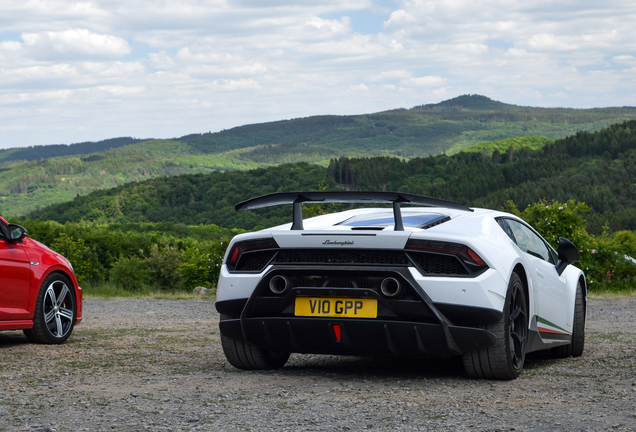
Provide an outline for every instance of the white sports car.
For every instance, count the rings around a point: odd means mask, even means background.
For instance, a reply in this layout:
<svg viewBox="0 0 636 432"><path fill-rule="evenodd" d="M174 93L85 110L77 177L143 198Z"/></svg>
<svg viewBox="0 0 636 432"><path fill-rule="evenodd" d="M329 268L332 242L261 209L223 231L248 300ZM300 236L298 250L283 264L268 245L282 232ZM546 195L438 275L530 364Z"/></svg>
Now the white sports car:
<svg viewBox="0 0 636 432"><path fill-rule="evenodd" d="M307 353L370 356L450 357L461 354L468 376L491 379L514 379L522 370L526 353L550 348L556 357L579 356L583 353L586 312L586 282L583 272L570 264L579 259L577 247L562 238L556 252L534 229L516 216L502 212L468 207L454 202L408 194L380 192L295 192L266 195L236 204L236 211L293 203L293 223L235 236L227 249L218 285L216 308L221 315L220 327L223 350L230 364L241 369L273 369L283 367L291 353ZM392 203L393 208L360 208L302 220L302 203ZM401 208L402 204L419 206Z"/></svg>

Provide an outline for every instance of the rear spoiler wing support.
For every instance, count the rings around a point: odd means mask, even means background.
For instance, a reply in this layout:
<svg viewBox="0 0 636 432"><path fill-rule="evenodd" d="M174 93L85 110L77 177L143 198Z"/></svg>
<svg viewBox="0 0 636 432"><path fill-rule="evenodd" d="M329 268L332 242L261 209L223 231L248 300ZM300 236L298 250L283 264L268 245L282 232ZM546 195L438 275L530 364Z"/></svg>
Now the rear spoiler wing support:
<svg viewBox="0 0 636 432"><path fill-rule="evenodd" d="M404 231L400 204L407 204L431 207L440 207L472 212L473 210L462 204L450 201L429 197L411 194L388 192L337 191L321 191L317 192L289 192L269 194L241 202L235 205L235 210L239 212L278 205L293 204L293 219L291 230L303 230L302 204L306 202L311 203L360 203L367 204L371 203L386 204L392 204L395 224L394 231Z"/></svg>
<svg viewBox="0 0 636 432"><path fill-rule="evenodd" d="M295 200L293 204L293 220L291 230L304 230L303 223L302 205L302 201Z"/></svg>

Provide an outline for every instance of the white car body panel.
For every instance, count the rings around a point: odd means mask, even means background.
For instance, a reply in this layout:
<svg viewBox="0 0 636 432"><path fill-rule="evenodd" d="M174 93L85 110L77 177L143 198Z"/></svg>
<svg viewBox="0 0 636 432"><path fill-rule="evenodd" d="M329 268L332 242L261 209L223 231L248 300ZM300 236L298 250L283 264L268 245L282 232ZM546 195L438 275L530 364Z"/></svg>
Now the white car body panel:
<svg viewBox="0 0 636 432"><path fill-rule="evenodd" d="M392 224L380 230L372 227L341 225L352 217L364 215L371 216L393 217L392 209L383 208L363 208L310 218L302 221L304 229L292 229L292 223L236 236L231 242L224 258L217 289L217 302L224 303L241 300L245 304L268 274L280 268L273 261L258 270L247 272L233 271L228 261L235 245L246 240L273 239L281 252L286 250L327 251L336 255L342 251L362 251L385 250L411 252L405 248L409 239L453 243L467 246L483 260L487 269L468 275L425 274L420 267L413 264L406 267L408 276L435 306L444 307L468 308L472 310L502 313L511 276L515 269L526 286L530 329L541 335L531 349L543 349L548 346L563 344L572 332L577 285L581 280L584 293L586 288L583 271L569 264L559 277L555 263L551 263L522 251L497 222L497 218L508 218L526 224L516 216L498 211L479 209L468 211L435 207L406 207L401 210L403 219L423 214L432 214L446 216L451 219L426 229L415 228L405 223L404 231L396 231ZM281 266L308 270L310 266ZM342 265L332 267L340 271L349 267ZM322 264L316 267L323 270L330 266ZM354 266L356 271L361 272L361 268Z"/></svg>
<svg viewBox="0 0 636 432"><path fill-rule="evenodd" d="M262 274L268 271L271 266L268 266L262 273L256 274L230 274L225 264L223 264L219 276L217 294L217 301L223 301L247 298L251 295L262 278Z"/></svg>
<svg viewBox="0 0 636 432"><path fill-rule="evenodd" d="M452 216L451 220L427 230L409 229L394 232L390 227L380 231L352 231L341 226L332 226L355 215L373 213L390 209L369 208L353 210L306 219L304 231L291 231L289 224L236 236L228 247L224 261L217 295L219 300L249 297L262 276L251 274L230 274L225 265L230 248L236 241L269 237L273 237L281 248L328 248L343 249L350 247L369 249L403 249L409 238L457 242L468 246L477 252L491 269L499 273L499 279L495 281L493 275L482 275L475 279L450 281L447 277L437 278L423 275L414 268L410 268L412 275L436 302L476 305L502 310L503 302L494 300L499 296L504 297L512 269L518 264L523 264L529 283L531 315L537 315L541 309L548 319L561 326L571 326L573 311L573 299L576 289L577 278L583 276L583 271L569 265L566 270L568 276L558 276L553 265L521 251L498 225L494 217L505 217L520 220L503 212L481 209L468 213L446 209L424 209L432 212ZM443 288L467 286L474 282L479 285L486 276L495 285L488 288L486 283L481 289L483 294L490 292L497 295L479 296L482 300L473 304L461 290ZM405 208L402 214L421 212L423 208ZM543 291L550 294L541 302L535 293ZM546 275L553 284L559 284L550 290L545 281ZM354 244L343 244L344 238L351 240ZM236 278L226 284L227 277ZM572 306L564 309L565 303ZM566 280L575 282L567 285ZM269 271L269 266L262 273Z"/></svg>
<svg viewBox="0 0 636 432"><path fill-rule="evenodd" d="M508 281L503 279L496 270L490 269L475 278L466 279L442 277L431 277L423 276L415 267L410 267L409 269L413 277L422 288L429 296L434 303L454 304L459 305L479 307L493 309L501 311L503 308L506 292L508 285Z"/></svg>
<svg viewBox="0 0 636 432"><path fill-rule="evenodd" d="M403 249L412 232L406 231L397 232L391 231L369 232L357 232L353 233L349 230L338 229L340 230L330 229L328 230L304 230L300 235L295 231L272 231L272 235L281 248L330 248L343 249L347 248L378 249Z"/></svg>

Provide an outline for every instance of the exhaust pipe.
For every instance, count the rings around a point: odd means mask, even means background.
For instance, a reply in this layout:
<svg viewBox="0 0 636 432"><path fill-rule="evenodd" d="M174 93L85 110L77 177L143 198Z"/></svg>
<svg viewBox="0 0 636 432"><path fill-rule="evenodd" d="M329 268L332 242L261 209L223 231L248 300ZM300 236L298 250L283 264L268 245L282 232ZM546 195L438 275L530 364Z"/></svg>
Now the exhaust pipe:
<svg viewBox="0 0 636 432"><path fill-rule="evenodd" d="M402 293L402 287L400 283L395 279L391 277L388 277L383 280L380 287L381 293L386 297L395 297Z"/></svg>
<svg viewBox="0 0 636 432"><path fill-rule="evenodd" d="M279 295L283 294L289 289L290 285L288 280L284 276L276 275L270 279L269 285L270 289L274 294Z"/></svg>

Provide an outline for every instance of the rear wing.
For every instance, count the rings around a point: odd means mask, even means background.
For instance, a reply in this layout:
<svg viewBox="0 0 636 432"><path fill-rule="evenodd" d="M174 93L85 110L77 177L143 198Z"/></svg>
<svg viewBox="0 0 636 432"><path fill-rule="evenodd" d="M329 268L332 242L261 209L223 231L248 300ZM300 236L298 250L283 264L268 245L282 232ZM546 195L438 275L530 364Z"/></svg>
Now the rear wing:
<svg viewBox="0 0 636 432"><path fill-rule="evenodd" d="M295 192L275 193L254 198L235 204L236 212L287 204L293 204L293 220L291 230L303 230L302 203L369 203L392 204L395 223L395 231L404 231L400 207L401 203L431 207L440 207L472 212L473 210L462 204L450 201L434 198L411 194L388 192L333 191L320 191L318 192Z"/></svg>

